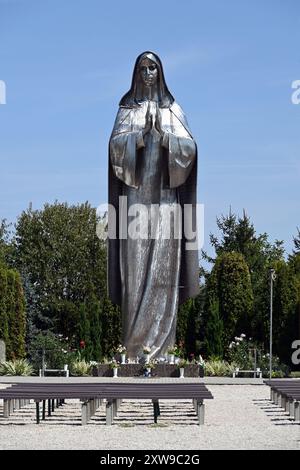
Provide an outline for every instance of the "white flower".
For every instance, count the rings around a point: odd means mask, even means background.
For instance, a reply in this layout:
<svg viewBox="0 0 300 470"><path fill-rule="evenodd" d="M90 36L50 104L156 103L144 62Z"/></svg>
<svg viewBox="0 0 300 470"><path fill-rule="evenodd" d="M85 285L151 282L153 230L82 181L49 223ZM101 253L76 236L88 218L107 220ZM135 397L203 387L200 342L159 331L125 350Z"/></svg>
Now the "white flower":
<svg viewBox="0 0 300 470"><path fill-rule="evenodd" d="M246 335L242 333L240 336L241 338L245 338L246 336Z"/></svg>
<svg viewBox="0 0 300 470"><path fill-rule="evenodd" d="M238 342L242 341L243 339L240 337L235 337L235 341Z"/></svg>
<svg viewBox="0 0 300 470"><path fill-rule="evenodd" d="M149 354L151 352L151 348L148 346L143 346L143 350L144 354Z"/></svg>

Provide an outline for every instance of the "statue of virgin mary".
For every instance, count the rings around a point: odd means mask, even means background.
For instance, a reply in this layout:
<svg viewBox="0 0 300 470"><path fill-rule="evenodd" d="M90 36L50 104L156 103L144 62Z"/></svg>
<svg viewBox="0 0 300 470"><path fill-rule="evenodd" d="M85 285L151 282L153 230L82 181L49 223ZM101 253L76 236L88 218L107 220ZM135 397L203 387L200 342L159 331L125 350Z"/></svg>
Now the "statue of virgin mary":
<svg viewBox="0 0 300 470"><path fill-rule="evenodd" d="M150 349L150 358L162 356L174 345L176 337L176 322L178 306L187 299L198 295L199 283L199 269L197 248L187 249L185 206L192 208L193 224L195 224L197 161L197 148L181 107L176 103L165 82L162 64L158 56L152 52L144 52L137 58L134 68L131 87L121 100L109 144L109 204L116 212L117 216L109 219L109 224L116 221L116 230L114 238L109 235L108 264L108 288L111 301L121 306L123 340L129 358L136 358L146 346ZM139 237L129 231L130 223L137 210L144 215L139 220L144 226ZM121 227L124 223L128 230L125 237Z"/></svg>

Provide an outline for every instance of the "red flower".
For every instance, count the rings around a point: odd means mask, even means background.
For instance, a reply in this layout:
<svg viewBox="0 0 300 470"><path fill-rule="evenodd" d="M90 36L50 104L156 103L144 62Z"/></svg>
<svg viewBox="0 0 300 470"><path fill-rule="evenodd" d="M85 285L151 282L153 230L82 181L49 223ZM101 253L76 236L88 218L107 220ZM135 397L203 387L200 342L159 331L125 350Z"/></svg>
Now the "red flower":
<svg viewBox="0 0 300 470"><path fill-rule="evenodd" d="M81 340L79 344L81 349L84 349L85 347L85 341L83 340Z"/></svg>

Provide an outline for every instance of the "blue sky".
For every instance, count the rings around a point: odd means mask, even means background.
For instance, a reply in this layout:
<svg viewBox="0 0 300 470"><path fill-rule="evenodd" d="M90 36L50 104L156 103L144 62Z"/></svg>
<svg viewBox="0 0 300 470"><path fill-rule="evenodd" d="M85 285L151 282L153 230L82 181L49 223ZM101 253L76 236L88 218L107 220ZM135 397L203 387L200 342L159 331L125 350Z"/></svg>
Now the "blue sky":
<svg viewBox="0 0 300 470"><path fill-rule="evenodd" d="M292 82L300 79L300 0L227 0L151 1L49 0L0 0L0 80L5 81L7 89L6 105L0 105L0 217L13 221L31 201L34 208L41 208L45 202L66 201L73 203L88 201L95 206L107 201L107 145L120 98L130 86L132 69L136 56L141 52L149 49L158 53L162 60L169 88L186 113L199 149L198 201L205 204L205 246L207 250L209 232L216 232L215 217L230 210L240 213L245 208L259 233L267 231L271 240L283 239L288 253L292 248L292 237L300 223L300 105L292 105Z"/></svg>

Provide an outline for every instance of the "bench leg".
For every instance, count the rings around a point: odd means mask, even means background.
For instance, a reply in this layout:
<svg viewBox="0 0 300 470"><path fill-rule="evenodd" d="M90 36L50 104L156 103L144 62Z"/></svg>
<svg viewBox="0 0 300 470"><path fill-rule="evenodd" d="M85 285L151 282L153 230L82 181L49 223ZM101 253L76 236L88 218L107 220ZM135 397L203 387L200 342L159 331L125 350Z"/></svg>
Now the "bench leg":
<svg viewBox="0 0 300 470"><path fill-rule="evenodd" d="M291 400L289 400L289 412L290 416L294 416L294 402L291 398Z"/></svg>
<svg viewBox="0 0 300 470"><path fill-rule="evenodd" d="M197 400L197 413L199 421L199 425L204 425L205 409L204 405L202 400Z"/></svg>
<svg viewBox="0 0 300 470"><path fill-rule="evenodd" d="M290 400L286 399L285 410L288 414L289 412L289 401Z"/></svg>
<svg viewBox="0 0 300 470"><path fill-rule="evenodd" d="M48 415L50 418L51 414L51 401L52 400L48 399Z"/></svg>
<svg viewBox="0 0 300 470"><path fill-rule="evenodd" d="M3 412L4 418L8 418L10 414L10 412L9 399L4 399L4 405Z"/></svg>
<svg viewBox="0 0 300 470"><path fill-rule="evenodd" d="M42 420L45 420L45 416L46 404L46 400L43 400L42 405Z"/></svg>
<svg viewBox="0 0 300 470"><path fill-rule="evenodd" d="M87 407L88 405L86 401L82 403L81 409L82 413L81 412L82 417L81 422L82 425L86 425L88 421L88 412Z"/></svg>
<svg viewBox="0 0 300 470"><path fill-rule="evenodd" d="M294 404L294 417L295 421L300 421L300 402L298 401L297 400Z"/></svg>
<svg viewBox="0 0 300 470"><path fill-rule="evenodd" d="M14 411L14 401L15 400L11 399L9 401L9 412L11 415Z"/></svg>
<svg viewBox="0 0 300 470"><path fill-rule="evenodd" d="M112 425L113 423L113 403L112 401L108 401L106 405L106 425Z"/></svg>
<svg viewBox="0 0 300 470"><path fill-rule="evenodd" d="M154 423L157 423L157 419L160 414L159 400L157 399L153 399L152 401L153 405L154 419Z"/></svg>
<svg viewBox="0 0 300 470"><path fill-rule="evenodd" d="M39 401L36 401L36 423L39 424L40 422L40 410L39 403L40 405Z"/></svg>

